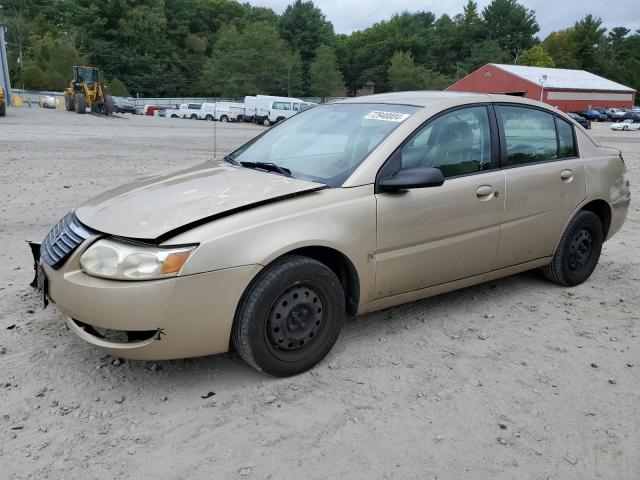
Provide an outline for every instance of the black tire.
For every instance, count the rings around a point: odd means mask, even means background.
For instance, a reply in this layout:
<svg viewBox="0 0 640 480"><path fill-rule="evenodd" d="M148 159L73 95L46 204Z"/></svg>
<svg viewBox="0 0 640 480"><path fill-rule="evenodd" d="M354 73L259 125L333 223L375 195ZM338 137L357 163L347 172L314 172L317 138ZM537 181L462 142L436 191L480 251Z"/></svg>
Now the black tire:
<svg viewBox="0 0 640 480"><path fill-rule="evenodd" d="M573 286L581 284L589 278L598 263L603 243L603 226L598 216L589 211L579 211L572 219L563 234L551 263L541 269L544 276L549 280L564 286Z"/></svg>
<svg viewBox="0 0 640 480"><path fill-rule="evenodd" d="M285 117L279 117L276 119L276 123L279 123L285 120Z"/></svg>
<svg viewBox="0 0 640 480"><path fill-rule="evenodd" d="M171 114L171 118L178 118L178 115L174 114Z"/></svg>
<svg viewBox="0 0 640 480"><path fill-rule="evenodd" d="M86 99L84 94L82 93L76 93L75 96L75 109L76 113L81 114L85 114L86 112Z"/></svg>
<svg viewBox="0 0 640 480"><path fill-rule="evenodd" d="M266 118L262 121L262 125L267 127L271 126L271 123L268 117Z"/></svg>
<svg viewBox="0 0 640 480"><path fill-rule="evenodd" d="M205 120L209 121L213 121L214 119L212 115L206 115Z"/></svg>
<svg viewBox="0 0 640 480"><path fill-rule="evenodd" d="M290 255L281 258L265 268L247 289L238 307L232 332L233 343L240 356L253 368L266 374L283 377L294 375L306 371L322 360L332 348L338 337L346 316L344 291L339 280L332 270L318 261L298 255Z"/></svg>
<svg viewBox="0 0 640 480"><path fill-rule="evenodd" d="M74 101L73 97L70 94L66 93L64 95L65 107L66 111L74 112L75 108Z"/></svg>
<svg viewBox="0 0 640 480"><path fill-rule="evenodd" d="M113 97L110 95L104 95L104 100L106 115L112 115L114 112L114 106Z"/></svg>
<svg viewBox="0 0 640 480"><path fill-rule="evenodd" d="M190 119L195 120L199 119L198 118L197 114L191 114Z"/></svg>
<svg viewBox="0 0 640 480"><path fill-rule="evenodd" d="M220 121L223 122L228 122L229 120L227 115L223 115L220 117Z"/></svg>
<svg viewBox="0 0 640 480"><path fill-rule="evenodd" d="M102 101L96 101L92 104L91 109L91 111L96 114L101 115L107 115L107 109L105 103Z"/></svg>
<svg viewBox="0 0 640 480"><path fill-rule="evenodd" d="M6 103L3 101L4 102L0 103L0 117L2 117L6 116Z"/></svg>

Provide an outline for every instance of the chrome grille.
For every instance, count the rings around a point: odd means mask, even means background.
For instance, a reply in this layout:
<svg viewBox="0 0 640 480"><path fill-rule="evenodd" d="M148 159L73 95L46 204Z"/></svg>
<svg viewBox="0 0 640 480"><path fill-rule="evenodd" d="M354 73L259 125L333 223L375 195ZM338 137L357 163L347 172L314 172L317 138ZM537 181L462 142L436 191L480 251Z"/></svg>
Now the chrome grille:
<svg viewBox="0 0 640 480"><path fill-rule="evenodd" d="M52 228L46 236L42 243L40 251L41 258L54 269L60 268L77 247L85 241L92 233L92 231L80 223L73 212L70 212Z"/></svg>

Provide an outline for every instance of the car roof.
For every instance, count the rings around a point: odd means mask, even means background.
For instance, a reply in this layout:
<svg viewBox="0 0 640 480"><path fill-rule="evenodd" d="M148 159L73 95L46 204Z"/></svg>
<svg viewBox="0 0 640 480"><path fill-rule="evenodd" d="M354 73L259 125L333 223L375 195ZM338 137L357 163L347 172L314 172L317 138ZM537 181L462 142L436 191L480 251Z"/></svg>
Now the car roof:
<svg viewBox="0 0 640 480"><path fill-rule="evenodd" d="M483 102L496 102L517 103L533 105L545 108L551 110L555 110L551 105L533 100L518 96L499 94L493 94L466 92L436 91L405 91L370 95L345 99L335 103L370 103L411 105L421 107L427 107L442 102L459 101L461 105L466 103Z"/></svg>
<svg viewBox="0 0 640 480"><path fill-rule="evenodd" d="M463 99L464 98L473 97L477 100L482 100L489 101L489 96L485 94L456 92L430 91L405 91L403 92L397 92L377 94L350 98L341 101L338 103L369 103L392 104L401 104L425 107L443 100L449 100L457 98Z"/></svg>

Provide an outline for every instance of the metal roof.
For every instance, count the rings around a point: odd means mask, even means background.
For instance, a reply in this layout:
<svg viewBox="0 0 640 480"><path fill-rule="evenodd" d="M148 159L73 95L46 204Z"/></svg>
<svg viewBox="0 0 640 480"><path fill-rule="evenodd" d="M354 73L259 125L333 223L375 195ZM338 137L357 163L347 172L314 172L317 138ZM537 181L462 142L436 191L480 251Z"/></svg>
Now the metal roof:
<svg viewBox="0 0 640 480"><path fill-rule="evenodd" d="M619 91L632 92L636 90L583 70L577 70L553 68L524 66L504 64L490 64L495 67L540 86L540 81L545 74L547 77L544 83L544 89L554 88L557 89L580 90Z"/></svg>

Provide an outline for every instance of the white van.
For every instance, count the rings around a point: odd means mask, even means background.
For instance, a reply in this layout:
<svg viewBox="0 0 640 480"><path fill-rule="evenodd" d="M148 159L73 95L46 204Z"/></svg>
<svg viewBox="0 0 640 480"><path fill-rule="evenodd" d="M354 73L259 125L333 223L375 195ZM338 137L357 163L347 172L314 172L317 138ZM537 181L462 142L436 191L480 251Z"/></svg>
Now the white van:
<svg viewBox="0 0 640 480"><path fill-rule="evenodd" d="M200 118L199 115L202 108L202 104L194 103L187 104L181 104L179 108L171 113L171 118L185 118L196 119Z"/></svg>
<svg viewBox="0 0 640 480"><path fill-rule="evenodd" d="M300 111L303 102L299 99L288 97L279 97L258 95L258 104L256 114L256 121L265 126L269 126L291 117Z"/></svg>
<svg viewBox="0 0 640 480"><path fill-rule="evenodd" d="M217 120L224 122L231 121L235 121L243 119L245 112L245 107L242 103L225 101L216 102L215 116L213 117Z"/></svg>
<svg viewBox="0 0 640 480"><path fill-rule="evenodd" d="M244 114L244 107L242 103L225 101L219 101L221 102L209 103L203 103L201 108L198 114L198 118L211 121L216 120L223 121L221 122L235 121L242 118Z"/></svg>
<svg viewBox="0 0 640 480"><path fill-rule="evenodd" d="M251 122L255 119L257 104L258 104L258 100L256 96L245 96L244 103L244 108L243 121L247 122Z"/></svg>

